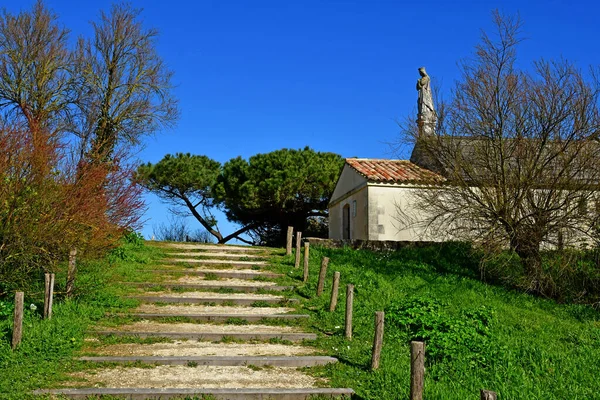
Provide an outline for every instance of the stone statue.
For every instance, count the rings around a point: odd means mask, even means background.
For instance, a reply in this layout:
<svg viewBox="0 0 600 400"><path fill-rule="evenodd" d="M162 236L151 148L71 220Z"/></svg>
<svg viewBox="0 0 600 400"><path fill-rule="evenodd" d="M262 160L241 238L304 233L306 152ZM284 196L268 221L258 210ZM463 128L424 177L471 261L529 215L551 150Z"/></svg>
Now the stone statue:
<svg viewBox="0 0 600 400"><path fill-rule="evenodd" d="M425 68L421 67L419 70L421 77L417 82L416 88L418 92L418 115L417 122L419 127L420 133L425 134L429 133L432 134L435 132L435 127L437 120L437 116L434 108L432 92L430 82L430 78L427 74Z"/></svg>

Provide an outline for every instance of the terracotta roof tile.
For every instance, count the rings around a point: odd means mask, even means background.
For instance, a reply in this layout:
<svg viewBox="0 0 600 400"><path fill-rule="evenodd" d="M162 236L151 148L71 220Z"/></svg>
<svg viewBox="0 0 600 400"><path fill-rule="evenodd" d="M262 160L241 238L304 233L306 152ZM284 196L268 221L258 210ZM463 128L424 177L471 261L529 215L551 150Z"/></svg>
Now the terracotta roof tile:
<svg viewBox="0 0 600 400"><path fill-rule="evenodd" d="M444 182L444 178L440 175L427 169L422 168L407 160L373 159L347 158L346 163L370 181L389 183L420 183L431 184Z"/></svg>

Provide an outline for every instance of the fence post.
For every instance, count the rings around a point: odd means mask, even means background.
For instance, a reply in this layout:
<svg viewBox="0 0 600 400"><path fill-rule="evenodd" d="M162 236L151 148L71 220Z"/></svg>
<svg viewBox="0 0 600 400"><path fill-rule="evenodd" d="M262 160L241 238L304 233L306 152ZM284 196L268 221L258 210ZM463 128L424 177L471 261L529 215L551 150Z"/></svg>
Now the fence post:
<svg viewBox="0 0 600 400"><path fill-rule="evenodd" d="M305 284L308 280L309 274L309 261L310 243L307 241L305 241L304 246L304 257L303 264L304 268L303 275L303 281Z"/></svg>
<svg viewBox="0 0 600 400"><path fill-rule="evenodd" d="M337 305L340 276L340 272L336 271L334 274L332 286L331 298L330 303L329 311L331 312L335 311L336 305Z"/></svg>
<svg viewBox="0 0 600 400"><path fill-rule="evenodd" d="M293 228L292 226L288 226L287 231L286 251L286 255L291 255L292 251L293 232Z"/></svg>
<svg viewBox="0 0 600 400"><path fill-rule="evenodd" d="M482 389L481 388L480 395L480 399L483 400L497 400L497 395L495 392Z"/></svg>
<svg viewBox="0 0 600 400"><path fill-rule="evenodd" d="M382 346L384 331L384 311L379 311L375 313L375 331L373 347L372 352L371 369L375 370L379 368Z"/></svg>
<svg viewBox="0 0 600 400"><path fill-rule="evenodd" d="M352 339L352 323L353 301L353 295L354 285L348 284L347 286L346 305L345 333L345 337L350 340Z"/></svg>
<svg viewBox="0 0 600 400"><path fill-rule="evenodd" d="M323 257L321 264L321 268L319 274L318 284L317 289L317 296L321 296L323 292L324 288L324 283L326 276L327 269L329 261L329 257Z"/></svg>
<svg viewBox="0 0 600 400"><path fill-rule="evenodd" d="M13 350L21 343L22 337L23 313L24 301L24 292L15 292L14 316L13 323L12 348Z"/></svg>
<svg viewBox="0 0 600 400"><path fill-rule="evenodd" d="M299 267L300 263L300 256L301 246L302 232L297 232L296 235L296 244L295 259L295 263L294 267L297 268Z"/></svg>
<svg viewBox="0 0 600 400"><path fill-rule="evenodd" d="M422 400L423 398L424 377L425 343L417 341L411 341L411 373L410 400Z"/></svg>
<svg viewBox="0 0 600 400"><path fill-rule="evenodd" d="M68 270L66 288L66 297L71 297L72 295L75 280L76 270L76 263L77 249L71 249L69 253Z"/></svg>
<svg viewBox="0 0 600 400"><path fill-rule="evenodd" d="M45 291L44 304L43 319L51 319L52 314L53 296L54 283L55 279L55 274L45 273Z"/></svg>

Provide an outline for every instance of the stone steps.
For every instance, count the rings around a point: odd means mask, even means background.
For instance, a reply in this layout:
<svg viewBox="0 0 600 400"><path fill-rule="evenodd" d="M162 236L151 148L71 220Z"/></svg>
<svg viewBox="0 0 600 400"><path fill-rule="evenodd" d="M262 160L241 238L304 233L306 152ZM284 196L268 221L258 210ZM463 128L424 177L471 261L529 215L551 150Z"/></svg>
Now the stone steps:
<svg viewBox="0 0 600 400"><path fill-rule="evenodd" d="M336 358L325 356L224 356L129 356L86 356L77 358L81 361L86 361L98 363L129 363L140 362L145 364L160 365L192 365L215 366L245 366L250 365L259 367L263 366L282 367L309 367L330 364L338 362Z"/></svg>
<svg viewBox="0 0 600 400"><path fill-rule="evenodd" d="M205 277L207 274L216 276L216 277L225 279L229 278L250 280L258 278L268 278L273 279L282 277L285 275L275 273L256 271L251 272L243 271L245 272L222 270L195 270L197 269L175 270L164 269L162 270L148 270L148 272L159 274L169 274L175 273L179 275L188 275L192 276Z"/></svg>
<svg viewBox="0 0 600 400"><path fill-rule="evenodd" d="M235 319L244 320L248 322L258 322L264 319L287 320L293 320L310 318L308 315L300 314L212 314L208 313L196 314L166 313L132 313L128 314L121 314L121 316L127 316L137 318L150 319L173 318L184 318L196 321L207 322L227 322L228 320Z"/></svg>
<svg viewBox="0 0 600 400"><path fill-rule="evenodd" d="M272 284L262 280L249 281L258 278L279 278L284 275L257 270L268 265L265 249L216 245L160 244L161 248L169 250L166 262L178 264L154 267L151 273L174 276L165 282L127 282L122 284L142 288L165 288L164 291L139 291L138 295L128 296L145 304L127 314L108 314L135 319L117 327L99 327L88 333L93 337L109 335L142 338L166 338L166 342L147 344L130 341L114 345L93 344L80 361L107 365L78 373L77 377L84 380L87 387L35 391L36 394L52 394L74 399L84 399L108 396L131 399L177 399L210 396L216 399L274 399L289 400L319 398L349 398L355 392L347 388L317 388L323 383L298 368L327 365L338 362L336 358L320 355L318 350L305 345L288 343L317 339L317 334L304 332L292 322L310 316L290 313L295 310L284 305L299 302L279 295L250 293L258 291L286 291L294 287ZM261 323L265 319L290 321L286 326ZM257 324L240 324L232 320L241 320ZM225 293L214 292L221 288Z"/></svg>
<svg viewBox="0 0 600 400"><path fill-rule="evenodd" d="M263 290L264 291L285 291L292 290L293 286L267 285L259 285L261 284L253 285L240 285L221 283L217 283L220 281L213 281L216 283L206 284L188 284L182 283L160 282L155 283L149 282L121 282L125 285L145 288L160 287L171 289L209 290L220 290L218 289L230 290L240 292L254 292Z"/></svg>
<svg viewBox="0 0 600 400"><path fill-rule="evenodd" d="M197 389L185 388L181 389L169 388L148 389L144 388L83 388L81 389L66 389L38 390L33 394L50 394L61 395L71 399L86 399L90 397L107 396L112 396L134 400L159 400L208 395L220 400L265 400L269 399L278 400L304 400L316 396L335 398L343 397L350 398L354 392L351 388L310 388L280 389L266 388L236 389Z"/></svg>
<svg viewBox="0 0 600 400"><path fill-rule="evenodd" d="M234 268L247 268L255 266L266 266L268 262L264 261L249 261L227 260L204 259L190 258L168 258L163 261L174 263L183 263L203 265L210 266L222 266Z"/></svg>
<svg viewBox="0 0 600 400"><path fill-rule="evenodd" d="M169 249L184 250L214 251L237 252L263 252L268 251L268 249L245 246L219 245L188 244L174 243L172 244L163 244L163 248Z"/></svg>
<svg viewBox="0 0 600 400"><path fill-rule="evenodd" d="M249 259L245 261L259 260L264 262L268 257L262 255L250 254L231 253L223 252L218 253L210 252L168 252L167 254L172 257L174 256L181 257L199 257L207 259L225 259L244 258Z"/></svg>
<svg viewBox="0 0 600 400"><path fill-rule="evenodd" d="M190 304L223 304L246 305L251 305L259 302L269 304L292 303L298 302L298 299L286 299L282 297L272 298L239 297L229 297L225 294L218 297L180 297L158 296L128 296L126 297L148 303L167 303Z"/></svg>
<svg viewBox="0 0 600 400"><path fill-rule="evenodd" d="M141 331L114 331L110 330L106 331L100 330L88 332L93 335L104 336L111 335L121 337L125 337L148 338L152 337L174 339L202 340L217 341L225 339L246 340L255 340L264 341L274 339L279 339L293 342L297 342L305 340L315 340L318 336L312 333L294 332L216 332L163 332Z"/></svg>

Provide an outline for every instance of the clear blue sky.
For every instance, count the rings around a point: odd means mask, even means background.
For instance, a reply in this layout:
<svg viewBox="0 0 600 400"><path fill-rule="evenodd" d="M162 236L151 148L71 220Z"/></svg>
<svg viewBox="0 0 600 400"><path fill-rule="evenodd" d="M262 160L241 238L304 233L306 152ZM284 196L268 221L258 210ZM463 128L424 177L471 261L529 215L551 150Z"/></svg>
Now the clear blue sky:
<svg viewBox="0 0 600 400"><path fill-rule="evenodd" d="M600 6L594 1L402 1L329 1L325 0L277 1L246 0L178 1L132 0L133 5L144 9L142 16L145 24L160 30L158 52L175 73L174 79L182 113L176 129L148 138L146 147L140 154L141 160L155 162L168 153L183 152L203 154L222 162L239 155L244 157L281 148L299 148L308 145L317 150L336 152L345 157L392 157L386 144L398 136L395 120L403 118L415 110L417 68L424 65L444 91L448 91L459 76L457 62L471 54L482 29L491 30L491 10L497 8L506 13L519 12L525 23L524 32L527 39L520 48L520 60L526 65L534 59L563 57L576 62L581 68L600 64L600 25L598 21ZM111 1L45 0L74 36L91 34L89 21L96 18L100 9L109 10ZM148 209L143 234L152 235L152 225L166 220L167 210L155 196L147 195ZM30 7L34 0L2 1L10 12ZM223 224L222 233L230 233L234 227Z"/></svg>

